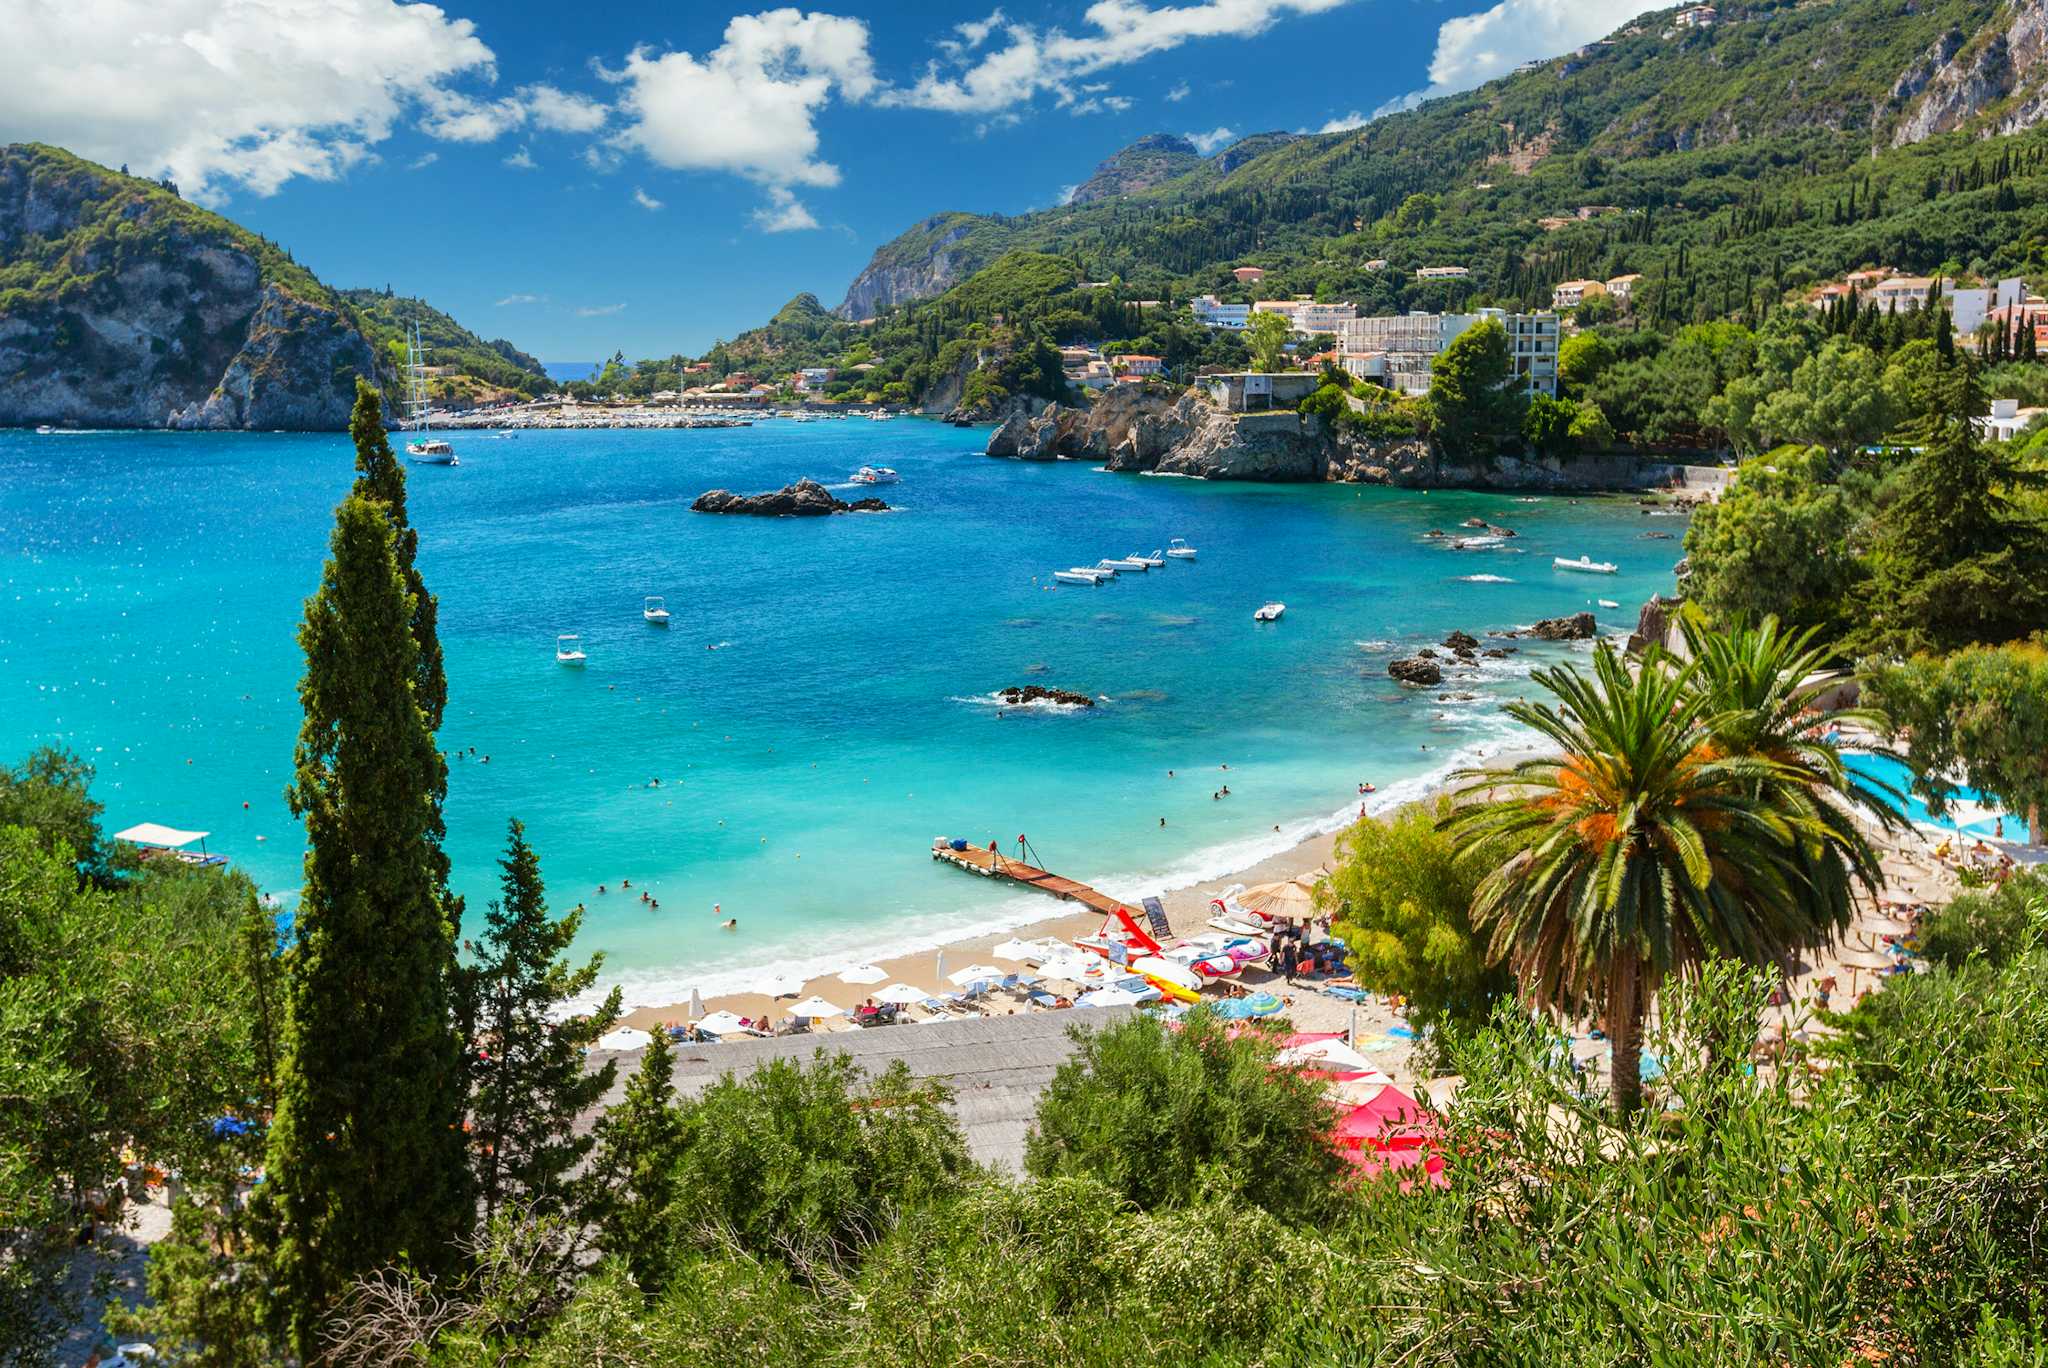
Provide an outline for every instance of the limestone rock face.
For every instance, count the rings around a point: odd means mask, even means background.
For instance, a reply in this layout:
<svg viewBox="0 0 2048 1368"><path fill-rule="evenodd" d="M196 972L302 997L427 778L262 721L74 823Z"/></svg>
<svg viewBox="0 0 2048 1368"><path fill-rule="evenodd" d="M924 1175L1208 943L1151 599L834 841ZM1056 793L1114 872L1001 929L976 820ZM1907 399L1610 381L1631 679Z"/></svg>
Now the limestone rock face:
<svg viewBox="0 0 2048 1368"><path fill-rule="evenodd" d="M741 495L722 489L708 491L692 503L692 511L774 517L822 516L837 513L888 511L888 505L878 498L868 497L849 503L838 499L816 481L805 479L777 491L755 495Z"/></svg>
<svg viewBox="0 0 2048 1368"><path fill-rule="evenodd" d="M368 343L351 322L333 310L299 300L275 286L265 287L240 351L232 359L210 395L169 415L167 426L182 429L269 429L320 430L345 428L354 402L354 377L374 375L374 356Z"/></svg>

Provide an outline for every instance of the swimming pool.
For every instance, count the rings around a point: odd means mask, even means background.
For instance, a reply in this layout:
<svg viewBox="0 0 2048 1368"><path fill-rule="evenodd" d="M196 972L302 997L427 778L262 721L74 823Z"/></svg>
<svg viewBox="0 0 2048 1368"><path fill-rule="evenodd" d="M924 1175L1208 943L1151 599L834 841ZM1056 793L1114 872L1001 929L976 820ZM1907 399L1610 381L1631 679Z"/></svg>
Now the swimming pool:
<svg viewBox="0 0 2048 1368"><path fill-rule="evenodd" d="M1869 752L1843 751L1845 766L1862 778L1887 784L1905 795L1905 802L1897 810L1910 821L1985 839L2007 839L2024 842L2028 831L2024 818L2003 812L1973 789L1959 788L1949 804L1949 814L1943 818L1933 815L1922 798L1911 791L1914 773L1906 764Z"/></svg>

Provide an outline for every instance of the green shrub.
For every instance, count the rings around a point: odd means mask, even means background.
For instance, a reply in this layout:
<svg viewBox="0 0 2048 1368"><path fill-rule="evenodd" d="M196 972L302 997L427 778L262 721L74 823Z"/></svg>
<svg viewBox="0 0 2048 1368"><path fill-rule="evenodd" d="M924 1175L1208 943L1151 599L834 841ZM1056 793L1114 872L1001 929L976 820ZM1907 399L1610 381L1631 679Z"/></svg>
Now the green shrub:
<svg viewBox="0 0 2048 1368"><path fill-rule="evenodd" d="M2048 879L2031 873L2015 876L1993 890L1963 892L1922 919L1918 929L1921 954L1931 961L1955 969L1979 957L1994 967L2003 965L2031 945L2037 920L2048 896Z"/></svg>

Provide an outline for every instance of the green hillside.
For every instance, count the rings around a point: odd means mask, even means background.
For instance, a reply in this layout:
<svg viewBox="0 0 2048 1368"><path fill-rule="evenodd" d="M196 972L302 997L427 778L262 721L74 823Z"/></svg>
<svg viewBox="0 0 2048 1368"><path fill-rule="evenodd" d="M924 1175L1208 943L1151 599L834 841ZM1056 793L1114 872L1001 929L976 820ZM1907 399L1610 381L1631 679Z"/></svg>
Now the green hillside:
<svg viewBox="0 0 2048 1368"><path fill-rule="evenodd" d="M414 322L419 324L429 367L440 372L432 379L431 388L436 400L483 401L511 396L528 397L553 389L539 361L504 339L484 340L426 302L385 291L354 289L342 292L368 338L395 372L405 364L405 336Z"/></svg>

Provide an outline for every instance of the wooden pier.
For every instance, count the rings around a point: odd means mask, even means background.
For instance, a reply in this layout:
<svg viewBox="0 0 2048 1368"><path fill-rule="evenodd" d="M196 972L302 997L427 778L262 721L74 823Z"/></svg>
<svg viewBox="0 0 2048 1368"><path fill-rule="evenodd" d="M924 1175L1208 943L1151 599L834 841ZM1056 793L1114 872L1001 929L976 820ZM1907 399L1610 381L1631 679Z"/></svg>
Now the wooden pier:
<svg viewBox="0 0 2048 1368"><path fill-rule="evenodd" d="M1085 884L1056 875L1021 860L1005 856L997 849L973 846L957 850L948 845L933 846L931 857L984 877L1004 879L1048 893L1062 900L1076 901L1107 915L1123 912L1128 915L1130 910L1124 903Z"/></svg>

